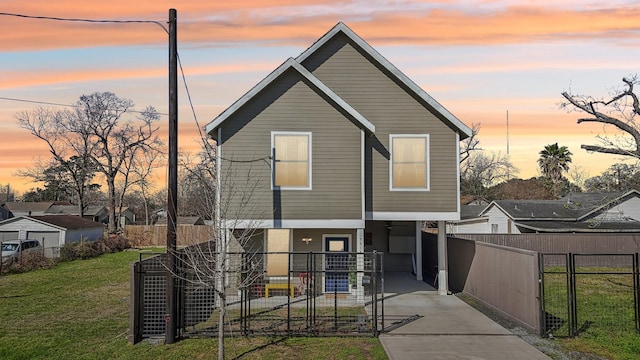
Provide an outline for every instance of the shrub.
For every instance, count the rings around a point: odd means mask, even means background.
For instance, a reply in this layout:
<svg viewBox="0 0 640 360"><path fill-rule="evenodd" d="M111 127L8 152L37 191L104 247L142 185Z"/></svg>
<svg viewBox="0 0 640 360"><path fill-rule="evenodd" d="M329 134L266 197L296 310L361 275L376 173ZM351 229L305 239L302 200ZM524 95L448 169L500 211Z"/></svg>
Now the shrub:
<svg viewBox="0 0 640 360"><path fill-rule="evenodd" d="M128 239L121 235L109 235L106 239L89 242L85 241L78 243L65 244L60 251L60 261L69 261L79 259L86 259L98 256L105 253L109 253L118 252L130 247Z"/></svg>
<svg viewBox="0 0 640 360"><path fill-rule="evenodd" d="M37 252L29 252L22 254L20 258L10 260L10 261L2 265L2 273L19 273L37 270L42 269L46 269L51 268L55 265L55 261L46 257L40 252Z"/></svg>
<svg viewBox="0 0 640 360"><path fill-rule="evenodd" d="M86 259L98 256L98 255L102 254L96 246L92 243L83 241L78 243L69 243L62 246L60 250L60 261L68 261L80 259Z"/></svg>
<svg viewBox="0 0 640 360"><path fill-rule="evenodd" d="M108 252L119 252L131 247L131 243L125 236L116 234L110 234L107 238L102 241L108 250Z"/></svg>

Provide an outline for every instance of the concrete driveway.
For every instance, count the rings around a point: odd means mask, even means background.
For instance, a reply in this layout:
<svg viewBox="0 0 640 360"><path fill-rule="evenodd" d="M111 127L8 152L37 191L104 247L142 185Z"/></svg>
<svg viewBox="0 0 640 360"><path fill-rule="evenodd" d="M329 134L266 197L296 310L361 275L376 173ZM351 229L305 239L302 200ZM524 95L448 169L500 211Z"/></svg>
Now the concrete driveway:
<svg viewBox="0 0 640 360"><path fill-rule="evenodd" d="M409 278L409 274L385 273L385 296L384 305L385 327L391 330L380 335L380 340L390 359L404 360L411 359L472 359L476 360L527 359L551 359L538 350L487 317L455 296L441 296L431 287L425 283ZM413 321L407 322L408 317L414 315L421 316Z"/></svg>

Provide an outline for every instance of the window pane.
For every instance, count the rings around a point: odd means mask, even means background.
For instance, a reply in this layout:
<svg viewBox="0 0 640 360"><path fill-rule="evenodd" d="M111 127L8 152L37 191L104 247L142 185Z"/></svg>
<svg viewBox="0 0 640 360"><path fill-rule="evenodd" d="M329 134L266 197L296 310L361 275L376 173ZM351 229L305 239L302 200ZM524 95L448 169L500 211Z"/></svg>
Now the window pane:
<svg viewBox="0 0 640 360"><path fill-rule="evenodd" d="M415 187L426 188L426 167L424 163L420 164L399 164L395 163L393 167L393 187Z"/></svg>
<svg viewBox="0 0 640 360"><path fill-rule="evenodd" d="M276 169L274 185L279 186L307 186L308 180L307 163L291 162L275 162Z"/></svg>
<svg viewBox="0 0 640 360"><path fill-rule="evenodd" d="M339 240L329 240L329 244L328 245L329 251L334 252L343 252L347 250L343 247L345 247L345 243L343 239Z"/></svg>
<svg viewBox="0 0 640 360"><path fill-rule="evenodd" d="M289 187L305 187L309 186L309 135L276 134L274 137L275 155L274 164L274 186Z"/></svg>
<svg viewBox="0 0 640 360"><path fill-rule="evenodd" d="M283 161L308 161L308 136L304 135L275 135L274 140L276 152L275 151L276 160Z"/></svg>
<svg viewBox="0 0 640 360"><path fill-rule="evenodd" d="M285 253L281 254L273 254L273 252L289 252L289 229L268 229L267 234L267 267L266 271L268 276L288 276L288 254Z"/></svg>
<svg viewBox="0 0 640 360"><path fill-rule="evenodd" d="M426 152L427 146L427 139L424 137L392 137L392 188L427 188L427 156Z"/></svg>
<svg viewBox="0 0 640 360"><path fill-rule="evenodd" d="M426 138L394 138L393 143L394 162L425 162L426 153L425 148L426 142Z"/></svg>

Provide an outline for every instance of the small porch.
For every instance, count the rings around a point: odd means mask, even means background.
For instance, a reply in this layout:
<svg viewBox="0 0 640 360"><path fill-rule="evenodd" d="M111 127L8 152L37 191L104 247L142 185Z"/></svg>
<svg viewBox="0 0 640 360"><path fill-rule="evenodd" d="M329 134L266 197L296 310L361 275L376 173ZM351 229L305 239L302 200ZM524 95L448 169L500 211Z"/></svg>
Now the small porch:
<svg viewBox="0 0 640 360"><path fill-rule="evenodd" d="M350 271L363 271L355 257L354 253L384 253L384 271L392 273L401 272L413 275L416 281L426 281L437 288L439 294L447 295L446 237L437 236L436 246L425 246L422 221L380 221L368 220L362 229L346 229L342 228L328 229L319 228L313 229L265 229L256 240L258 250L272 253L264 262L265 275L271 285L269 289L283 288L289 291L294 291L291 287L280 284L286 277L286 270L281 259L275 260L278 256L273 253L278 252L300 252L327 253L320 261L321 269L326 272L326 278L320 281L320 292L333 292L335 285L339 293L355 293L354 289L362 288L362 280L367 278L349 278L346 274ZM444 221L438 221L438 233L444 235ZM294 283L299 283L300 279L295 279ZM299 267L300 263L293 266Z"/></svg>

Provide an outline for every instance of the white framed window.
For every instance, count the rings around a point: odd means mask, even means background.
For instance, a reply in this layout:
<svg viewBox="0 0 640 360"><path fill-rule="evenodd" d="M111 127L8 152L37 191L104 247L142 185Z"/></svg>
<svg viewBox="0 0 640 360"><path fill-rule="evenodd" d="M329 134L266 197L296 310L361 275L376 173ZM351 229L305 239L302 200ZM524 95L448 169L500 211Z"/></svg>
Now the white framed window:
<svg viewBox="0 0 640 360"><path fill-rule="evenodd" d="M277 132L275 131L271 133L272 147L272 189L297 190L310 190L312 187L312 164L311 160L312 146L312 136L311 132Z"/></svg>
<svg viewBox="0 0 640 360"><path fill-rule="evenodd" d="M408 134L396 135L392 134L390 137L390 151L391 155L390 166L390 190L397 191L429 191L429 134Z"/></svg>

